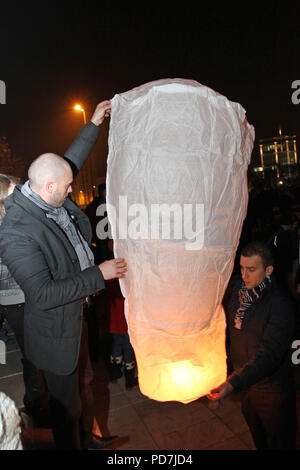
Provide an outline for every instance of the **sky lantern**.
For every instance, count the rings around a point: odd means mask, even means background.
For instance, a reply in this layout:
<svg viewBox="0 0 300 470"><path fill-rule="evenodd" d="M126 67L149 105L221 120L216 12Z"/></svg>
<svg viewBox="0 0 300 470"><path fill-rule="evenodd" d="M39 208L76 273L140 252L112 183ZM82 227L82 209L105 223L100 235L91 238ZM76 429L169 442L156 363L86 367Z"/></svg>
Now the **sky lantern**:
<svg viewBox="0 0 300 470"><path fill-rule="evenodd" d="M137 359L139 384L142 393L155 400L187 403L199 398L226 379L225 318L221 302L230 277L248 202L247 173L254 141L254 128L248 124L243 107L196 81L181 79L165 79L148 83L113 97L109 136L109 150L107 174L107 208L116 257L125 257L128 264L127 277L119 282L125 301L125 311L130 339Z"/></svg>

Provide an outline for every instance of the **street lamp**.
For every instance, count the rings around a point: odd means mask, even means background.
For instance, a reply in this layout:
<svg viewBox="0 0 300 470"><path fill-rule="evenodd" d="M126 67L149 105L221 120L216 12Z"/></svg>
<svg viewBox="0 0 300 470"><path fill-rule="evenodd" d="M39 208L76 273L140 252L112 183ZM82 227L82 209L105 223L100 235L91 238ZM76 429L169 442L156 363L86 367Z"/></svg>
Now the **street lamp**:
<svg viewBox="0 0 300 470"><path fill-rule="evenodd" d="M85 168L82 169L79 176L79 180L77 179L78 190L80 186L84 189L79 190L78 196L79 204L82 205L87 205L90 201L90 190L92 179L93 172L91 167L92 163L88 158ZM86 116L85 109L79 104L74 105L74 110L77 111L82 112L83 120L85 126L86 123ZM94 199L94 191L92 187L92 194Z"/></svg>
<svg viewBox="0 0 300 470"><path fill-rule="evenodd" d="M78 104L74 106L74 109L77 111L79 111L83 113L83 120L85 125L86 123L86 118L85 109L79 104Z"/></svg>

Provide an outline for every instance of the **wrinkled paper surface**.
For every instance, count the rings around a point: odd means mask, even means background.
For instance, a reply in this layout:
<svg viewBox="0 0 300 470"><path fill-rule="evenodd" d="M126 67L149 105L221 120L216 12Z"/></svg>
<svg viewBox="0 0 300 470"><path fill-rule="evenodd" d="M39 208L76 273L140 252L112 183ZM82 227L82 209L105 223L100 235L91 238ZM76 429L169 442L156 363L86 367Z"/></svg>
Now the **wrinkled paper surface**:
<svg viewBox="0 0 300 470"><path fill-rule="evenodd" d="M111 226L115 256L125 258L128 264L128 275L119 282L125 299L125 310L131 342L135 351L138 367L139 385L142 393L153 399L161 401L174 400L187 403L209 393L210 389L226 380L225 319L221 302L231 274L235 255L248 202L247 173L254 141L254 128L248 124L243 107L193 80L166 79L149 83L113 97L109 136L109 150L107 176L107 192L108 214ZM157 219L151 216L153 208L163 215L157 228Z"/></svg>

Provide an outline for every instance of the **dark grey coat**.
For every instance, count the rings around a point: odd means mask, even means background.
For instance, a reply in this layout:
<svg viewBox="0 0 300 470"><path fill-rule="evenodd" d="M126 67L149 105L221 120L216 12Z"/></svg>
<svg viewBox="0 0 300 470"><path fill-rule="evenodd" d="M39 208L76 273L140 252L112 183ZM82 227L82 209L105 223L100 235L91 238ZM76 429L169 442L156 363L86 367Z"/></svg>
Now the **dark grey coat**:
<svg viewBox="0 0 300 470"><path fill-rule="evenodd" d="M42 370L47 370L59 375L71 374L77 365L81 335L82 323L83 298L105 287L103 277L98 267L94 266L81 271L78 259L72 246L64 233L52 219L48 219L43 211L20 192L20 187L16 187L12 195L7 198L5 205L6 215L0 228L0 255L15 279L25 293L25 313L24 328L26 357ZM66 152L66 157L70 158L74 164L80 166L98 135L98 128L90 122L81 132L70 148L71 152ZM63 205L69 212L77 218L77 224L82 234L89 243L91 239L91 229L89 221L85 214L68 198Z"/></svg>
<svg viewBox="0 0 300 470"><path fill-rule="evenodd" d="M267 392L281 392L288 389L292 386L292 380L291 344L294 338L295 314L293 303L286 293L277 286L275 280L272 275L272 284L266 289L261 298L255 301L247 311L243 323L241 331L234 327L234 317L239 306L238 291L241 286L240 280L235 286L229 301L225 306L230 343L230 357L234 370L228 379L232 386L238 390L245 390L249 389Z"/></svg>

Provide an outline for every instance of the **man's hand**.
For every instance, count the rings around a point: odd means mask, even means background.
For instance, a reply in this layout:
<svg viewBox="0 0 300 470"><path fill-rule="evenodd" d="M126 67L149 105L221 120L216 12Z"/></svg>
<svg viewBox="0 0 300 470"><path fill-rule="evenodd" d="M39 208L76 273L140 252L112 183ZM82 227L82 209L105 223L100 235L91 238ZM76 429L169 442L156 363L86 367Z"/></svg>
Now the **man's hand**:
<svg viewBox="0 0 300 470"><path fill-rule="evenodd" d="M104 280L108 280L116 278L121 278L125 277L125 274L127 270L127 265L124 259L120 258L105 261L98 266L100 270L102 273Z"/></svg>
<svg viewBox="0 0 300 470"><path fill-rule="evenodd" d="M104 118L110 116L111 108L111 104L109 100L106 100L98 104L91 119L92 122L97 126L99 126L104 120Z"/></svg>
<svg viewBox="0 0 300 470"><path fill-rule="evenodd" d="M232 392L234 388L229 382L224 382L224 383L213 389L212 389L207 397L210 400L215 401L220 400L224 398Z"/></svg>

